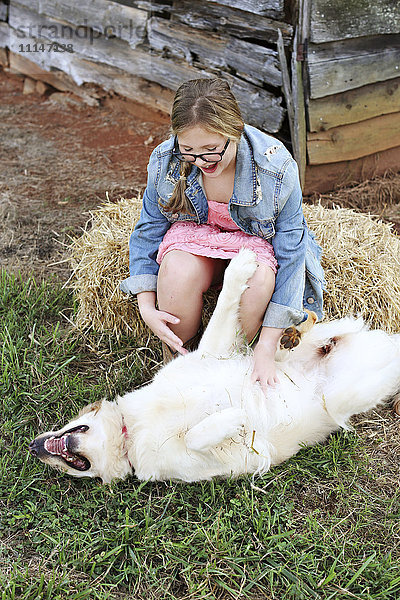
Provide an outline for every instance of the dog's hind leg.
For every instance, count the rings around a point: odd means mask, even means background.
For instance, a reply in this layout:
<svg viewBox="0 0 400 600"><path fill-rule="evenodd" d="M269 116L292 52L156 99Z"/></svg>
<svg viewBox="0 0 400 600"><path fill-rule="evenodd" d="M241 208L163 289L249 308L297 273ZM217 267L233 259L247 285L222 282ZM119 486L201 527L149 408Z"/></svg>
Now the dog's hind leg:
<svg viewBox="0 0 400 600"><path fill-rule="evenodd" d="M216 307L199 345L199 350L203 355L208 354L215 356L226 356L232 348L241 329L238 317L238 313L241 296L244 291L247 287L246 283L253 275L257 267L256 255L250 249L242 249L236 257L232 260L225 273L223 287L219 296Z"/></svg>
<svg viewBox="0 0 400 600"><path fill-rule="evenodd" d="M237 408L229 408L210 415L191 428L185 435L185 442L188 449L195 451L206 451L222 443L227 439L236 437L244 427L246 420L246 414L244 410Z"/></svg>

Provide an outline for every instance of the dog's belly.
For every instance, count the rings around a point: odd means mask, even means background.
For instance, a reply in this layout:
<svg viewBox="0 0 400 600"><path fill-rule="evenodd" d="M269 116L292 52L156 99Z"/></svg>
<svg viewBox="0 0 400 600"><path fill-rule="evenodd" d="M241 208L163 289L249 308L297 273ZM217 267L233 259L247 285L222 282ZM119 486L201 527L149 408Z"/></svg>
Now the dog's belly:
<svg viewBox="0 0 400 600"><path fill-rule="evenodd" d="M326 436L325 427L323 437L315 435L310 421L311 413L322 410L313 398L314 386L309 383L300 391L289 378L282 376L278 390L270 390L266 399L259 385L253 385L250 379L252 364L250 356L224 361L211 358L203 359L199 369L199 357L195 354L170 362L170 368L164 368L149 386L133 393L134 433L135 444L130 457L137 476L142 479L162 480L171 479L190 481L265 471L273 464L278 464L298 451L301 443L312 444ZM224 427L224 411L228 414L231 408L243 410L246 417L244 426L233 435L231 431L217 443L200 451L191 449L186 442L186 433L202 422L206 424L202 431L207 431L207 418L216 413L221 413L220 426ZM327 431L332 428L326 423Z"/></svg>
<svg viewBox="0 0 400 600"><path fill-rule="evenodd" d="M177 479L185 481L192 481L220 476L237 475L254 471L258 462L257 456L250 448L251 442L243 430L202 452L190 450L186 443L185 436L189 430L211 415L232 408L245 408L253 401L249 373L250 360L245 357L223 361L210 357L201 360L201 369L198 364L199 360L195 353L185 357L177 359L161 371L150 385L132 394L129 403L126 398L120 399L127 423L130 417L125 414L131 410L135 443L129 455L137 476L142 479Z"/></svg>

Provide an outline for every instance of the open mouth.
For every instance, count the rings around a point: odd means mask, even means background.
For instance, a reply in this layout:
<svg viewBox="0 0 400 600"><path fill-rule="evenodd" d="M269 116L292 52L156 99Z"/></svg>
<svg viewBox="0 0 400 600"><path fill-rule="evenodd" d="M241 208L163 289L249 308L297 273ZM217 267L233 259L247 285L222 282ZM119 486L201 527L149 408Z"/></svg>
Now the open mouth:
<svg viewBox="0 0 400 600"><path fill-rule="evenodd" d="M217 162L207 167L200 167L203 172L207 174L209 174L215 172L218 166L218 162Z"/></svg>
<svg viewBox="0 0 400 600"><path fill-rule="evenodd" d="M88 426L85 425L76 427L64 433L60 436L51 436L44 441L44 449L48 454L59 457L65 461L70 467L80 471L85 471L90 469L91 465L89 460L82 456L74 452L72 433L82 433L88 430Z"/></svg>

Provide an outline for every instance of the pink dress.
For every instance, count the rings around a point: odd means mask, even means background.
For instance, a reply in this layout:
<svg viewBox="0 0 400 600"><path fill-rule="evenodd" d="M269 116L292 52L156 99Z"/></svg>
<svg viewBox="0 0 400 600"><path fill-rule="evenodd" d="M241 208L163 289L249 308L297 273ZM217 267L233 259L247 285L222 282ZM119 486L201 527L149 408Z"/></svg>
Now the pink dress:
<svg viewBox="0 0 400 600"><path fill-rule="evenodd" d="M230 216L227 204L214 201L208 201L209 212L207 224L200 225L192 222L180 221L172 224L160 244L156 260L160 264L166 253L172 250L182 250L197 255L223 259L232 259L243 246L252 250L257 254L258 261L267 264L276 274L277 264L271 243L260 237L247 234L240 230Z"/></svg>

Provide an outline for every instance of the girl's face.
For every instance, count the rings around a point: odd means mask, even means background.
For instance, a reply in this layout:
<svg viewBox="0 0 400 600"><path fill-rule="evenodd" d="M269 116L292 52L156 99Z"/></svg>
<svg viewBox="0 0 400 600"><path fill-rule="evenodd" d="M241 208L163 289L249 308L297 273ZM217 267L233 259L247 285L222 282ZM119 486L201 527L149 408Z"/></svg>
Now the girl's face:
<svg viewBox="0 0 400 600"><path fill-rule="evenodd" d="M213 133L199 126L194 126L186 129L177 136L178 140L179 149L182 154L189 153L196 154L200 154L216 152L222 152L227 142L228 138L217 133ZM235 165L237 146L236 142L231 139L223 156L221 161L212 163L204 161L200 158L196 158L195 165L200 169L204 176L212 178L216 178L229 168L234 168Z"/></svg>

